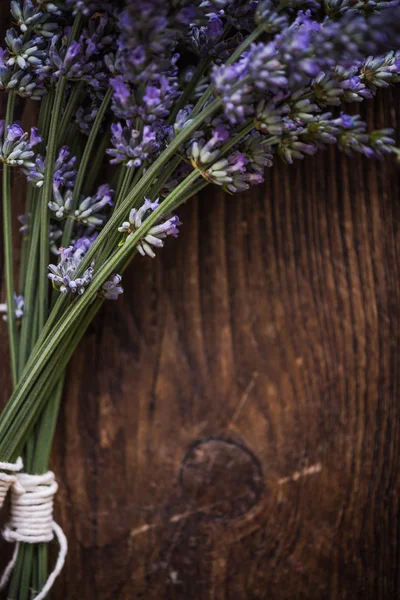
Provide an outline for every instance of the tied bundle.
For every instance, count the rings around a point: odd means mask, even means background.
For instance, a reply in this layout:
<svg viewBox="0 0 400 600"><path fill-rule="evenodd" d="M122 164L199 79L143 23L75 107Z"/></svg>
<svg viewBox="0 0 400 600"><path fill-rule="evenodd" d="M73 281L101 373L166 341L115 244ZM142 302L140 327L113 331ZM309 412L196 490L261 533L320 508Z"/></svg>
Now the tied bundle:
<svg viewBox="0 0 400 600"><path fill-rule="evenodd" d="M400 81L400 0L339 0L134 0L123 2L76 0L15 0L10 3L13 27L8 30L0 54L0 89L6 97L4 118L0 123L0 154L2 181L5 301L1 306L8 331L13 393L0 417L0 479L3 483L2 500L12 487L12 518L6 529L7 539L18 544L7 574L9 598L45 597L61 568L67 547L60 532L60 556L55 570L48 565L46 543L59 531L52 518L53 496L57 487L47 469L68 360L104 301L117 300L123 292L122 277L132 257L154 258L169 238L179 235L178 207L212 184L233 195L263 182L277 159L290 164L333 143L350 156L358 152L371 159L399 154L392 129L372 130L348 106L372 98L378 90ZM25 213L17 215L12 181L16 172L27 177ZM16 119L23 103L40 103L36 126L26 131ZM13 239L13 223L20 219L21 240ZM20 243L22 247L19 265L15 260ZM29 506L36 510L33 522Z"/></svg>

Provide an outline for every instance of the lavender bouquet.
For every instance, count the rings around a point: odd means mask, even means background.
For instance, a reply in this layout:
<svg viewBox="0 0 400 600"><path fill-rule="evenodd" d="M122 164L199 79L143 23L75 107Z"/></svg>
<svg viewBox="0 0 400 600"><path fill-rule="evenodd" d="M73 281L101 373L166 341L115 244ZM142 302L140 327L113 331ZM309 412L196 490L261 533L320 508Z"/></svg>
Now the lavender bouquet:
<svg viewBox="0 0 400 600"><path fill-rule="evenodd" d="M13 393L0 417L0 507L11 489L11 510L3 536L15 546L0 585L8 586L8 599L45 598L64 563L67 549L66 539L51 515L57 486L54 474L48 471L49 456L68 362L83 334L105 300L116 300L123 293L122 276L132 257L154 258L169 237L177 237L181 224L176 209L211 183L231 194L260 183L277 158L289 164L334 143L350 156L358 151L371 159L398 153L391 129L369 131L360 117L340 110L340 105L372 98L378 89L400 81L400 2L396 0L192 0L132 0L128 2L77 0L15 0L10 3L13 26L6 34L4 49L0 49L0 88L7 96L5 118L0 123L0 157L2 171L4 266L6 297L2 309L7 322ZM27 179L25 215L16 215L13 200L13 175L22 172ZM26 132L15 119L23 102L39 103L37 126ZM48 565L47 545L56 535L60 547L56 565ZM18 217L22 240L13 240L12 224ZM15 264L16 247L23 246L19 265Z"/></svg>

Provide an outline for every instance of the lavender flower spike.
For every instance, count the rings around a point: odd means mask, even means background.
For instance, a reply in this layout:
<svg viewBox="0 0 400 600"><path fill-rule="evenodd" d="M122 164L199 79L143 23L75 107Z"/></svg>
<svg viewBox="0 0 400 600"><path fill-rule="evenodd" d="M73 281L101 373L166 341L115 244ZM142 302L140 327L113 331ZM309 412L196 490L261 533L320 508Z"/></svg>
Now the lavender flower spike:
<svg viewBox="0 0 400 600"><path fill-rule="evenodd" d="M74 211L74 216L77 221L89 226L100 227L104 224L107 218L103 210L108 206L113 206L112 198L114 194L114 191L110 189L108 185L105 184L100 186L97 192L94 196L89 196L81 200L78 209Z"/></svg>
<svg viewBox="0 0 400 600"><path fill-rule="evenodd" d="M16 124L8 126L4 142L3 143L4 127L4 121L0 121L0 161L5 163L10 166L23 166L29 169L35 165L32 159L35 155L33 148L40 143L42 139L36 128L32 128L30 136L27 132L24 132L20 125Z"/></svg>
<svg viewBox="0 0 400 600"><path fill-rule="evenodd" d="M61 188L61 181L53 182L53 198L48 204L49 209L53 213L56 218L61 219L66 218L72 210L73 204L73 195L71 190L67 189L63 195Z"/></svg>
<svg viewBox="0 0 400 600"><path fill-rule="evenodd" d="M159 248L164 246L163 240L170 235L177 237L179 233L178 227L182 224L177 216L173 216L162 223L154 226L149 230L142 240L138 242L137 246L139 253L143 256L147 255L154 258L155 254L152 247ZM119 232L126 234L126 239L129 239L141 226L149 214L159 206L158 199L153 202L146 198L143 206L139 209L131 209L129 216L129 221L124 222L118 229Z"/></svg>
<svg viewBox="0 0 400 600"><path fill-rule="evenodd" d="M122 280L121 275L117 274L113 274L110 279L105 282L102 287L100 293L101 296L107 299L113 300L117 300L119 296L123 293L123 288L120 284Z"/></svg>
<svg viewBox="0 0 400 600"><path fill-rule="evenodd" d="M77 172L74 168L76 157L70 157L70 152L68 146L63 146L60 150L54 165L53 181L69 188L73 187ZM28 182L33 183L38 188L42 187L44 182L44 177L46 169L46 160L42 156L38 155L32 168L23 170L27 178Z"/></svg>
<svg viewBox="0 0 400 600"><path fill-rule="evenodd" d="M106 151L112 158L109 163L114 164L124 163L128 168L135 167L140 167L144 163L148 162L150 158L155 157L158 153L160 146L157 140L157 134L149 125L145 125L142 132L134 128L131 121L126 121L125 127L120 123L116 123L111 126L112 136L111 141L114 147Z"/></svg>
<svg viewBox="0 0 400 600"><path fill-rule="evenodd" d="M63 294L70 293L80 295L84 293L86 288L90 283L93 277L94 269L93 264L86 270L80 278L75 278L76 272L85 254L83 250L79 249L75 250L71 245L69 248L59 250L61 258L58 265L49 264L49 272L48 278L53 282L53 287Z"/></svg>

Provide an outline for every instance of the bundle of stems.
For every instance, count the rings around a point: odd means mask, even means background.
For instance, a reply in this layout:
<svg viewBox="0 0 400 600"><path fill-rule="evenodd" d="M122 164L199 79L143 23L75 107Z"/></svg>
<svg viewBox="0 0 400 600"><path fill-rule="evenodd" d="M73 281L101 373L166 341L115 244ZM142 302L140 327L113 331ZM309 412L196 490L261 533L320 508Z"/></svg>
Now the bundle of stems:
<svg viewBox="0 0 400 600"><path fill-rule="evenodd" d="M205 108L204 103L211 92L208 88L198 103L198 115L182 134L176 138L145 174L121 167L117 176L119 182L114 213L88 252L78 271L79 276L95 258L98 271L86 293L72 302L67 296L56 296L50 293L47 272L49 260L49 220L47 207L52 194L51 178L47 177L40 192L27 186L26 210L31 213L32 233L23 243L22 249L20 279L26 307L20 333L17 328L15 314L9 313L7 318L10 343L10 354L14 392L0 418L0 452L4 461L14 461L22 454L26 472L42 474L48 470L51 448L63 389L66 366L89 325L105 301L97 293L113 271L123 273L135 254L136 245L154 225L209 184L198 171L193 171L172 191L129 240L118 248L119 235L116 228L130 209L142 205L144 195L156 199L166 181L178 167L182 159L177 152L181 144L208 118L218 111L222 102L216 100ZM22 600L29 598L30 590L41 590L48 576L47 544L22 544L7 597ZM40 107L39 125L47 150L48 174L58 151L65 142L66 127L59 126L66 81L61 79L53 92L46 96ZM83 150L74 191L77 198L83 187L91 188L102 168L106 146L100 139L104 134L100 132L111 95L111 90L106 95ZM3 164L3 221L4 227L7 303L12 306L14 301L13 244L11 237L12 225L11 219L12 191L10 168ZM8 96L6 125L13 122L15 96L11 91ZM93 151L98 146L104 154L90 165ZM70 243L72 231L64 231L62 246L67 247ZM220 156L228 152L233 143L229 143ZM69 102L73 103L77 99L71 94ZM64 115L72 109L67 105ZM244 130L237 138L247 135Z"/></svg>

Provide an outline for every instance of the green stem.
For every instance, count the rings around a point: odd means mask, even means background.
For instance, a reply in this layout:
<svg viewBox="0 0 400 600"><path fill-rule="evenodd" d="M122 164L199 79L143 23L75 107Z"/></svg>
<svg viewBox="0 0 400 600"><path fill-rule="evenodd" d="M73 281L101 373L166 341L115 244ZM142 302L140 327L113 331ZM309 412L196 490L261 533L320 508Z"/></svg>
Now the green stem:
<svg viewBox="0 0 400 600"><path fill-rule="evenodd" d="M78 204L85 178L86 172L91 156L92 151L104 118L104 116L111 100L112 96L112 89L109 88L103 99L92 128L79 166L77 177L74 187L73 194L73 201L72 212L75 210ZM65 225L61 246L65 248L70 245L74 223L73 219L68 219Z"/></svg>
<svg viewBox="0 0 400 600"><path fill-rule="evenodd" d="M27 265L25 285L25 305L24 318L22 319L19 355L19 371L22 372L27 360L30 349L34 342L33 331L33 322L35 318L35 301L37 278L37 260L39 252L40 222L40 214L33 214L33 223L31 223L31 234L29 250L29 260Z"/></svg>
<svg viewBox="0 0 400 600"><path fill-rule="evenodd" d="M135 173L135 168L126 168L125 166L126 171L122 180L120 189L116 196L115 208L118 208L123 200L129 192Z"/></svg>
<svg viewBox="0 0 400 600"><path fill-rule="evenodd" d="M15 311L14 292L13 253L12 228L12 211L11 206L12 202L11 191L11 168L4 162L3 167L2 189L3 197L3 225L4 247L5 277L8 328L12 382L14 388L16 387L18 376L17 343L17 332ZM5 122L4 132L4 136L7 136L7 127L12 124L15 102L15 96L14 92L9 92Z"/></svg>
<svg viewBox="0 0 400 600"><path fill-rule="evenodd" d="M28 264L28 258L30 242L29 232L23 236L21 244L21 256L19 272L19 292L25 296L25 286L26 272ZM25 215L31 215L32 206L34 194L34 189L30 184L28 187L25 205Z"/></svg>
<svg viewBox="0 0 400 600"><path fill-rule="evenodd" d="M41 223L40 246L39 276L38 295L40 300L39 323L39 329L42 330L48 317L49 297L48 271L49 255L49 236L50 216L48 208L48 203L52 197L53 176L54 166L57 151L60 121L67 82L66 78L63 75L56 83L54 104L50 121L46 158L46 168L43 186L41 192ZM79 34L82 23L82 15L77 15L75 19L69 35L68 46Z"/></svg>
<svg viewBox="0 0 400 600"><path fill-rule="evenodd" d="M77 275L80 276L85 269L90 265L101 248L103 242L125 219L127 211L133 206L136 199L143 199L143 192L152 181L159 171L173 156L178 150L182 143L191 136L205 120L212 116L220 107L222 103L220 99L216 99L210 105L205 108L203 112L184 128L161 155L146 172L142 178L126 197L119 207L113 214L87 253ZM60 317L67 303L68 299L64 296L59 298L50 315L35 347L32 353L31 358L25 370L25 375L29 373L30 364L36 360L36 355L40 352L42 344Z"/></svg>
<svg viewBox="0 0 400 600"><path fill-rule="evenodd" d="M156 180L154 185L150 189L150 193L153 198L157 197L163 188L165 184L167 184L169 180L182 161L182 157L180 155L176 155L170 162L161 172L159 176Z"/></svg>
<svg viewBox="0 0 400 600"><path fill-rule="evenodd" d="M44 474L48 469L48 465L60 406L65 378L65 371L61 376L50 399L47 403L44 410L39 423L37 434L38 443L36 445L36 450L33 463L32 472L36 474ZM38 582L37 590L40 591L46 583L48 575L48 557L47 544L39 544L37 548Z"/></svg>
<svg viewBox="0 0 400 600"><path fill-rule="evenodd" d="M18 591L23 577L24 569L24 552L20 552L18 556L17 562L13 570L12 576L7 596L7 600L17 600L18 596Z"/></svg>
<svg viewBox="0 0 400 600"><path fill-rule="evenodd" d="M84 182L83 193L89 195L91 192L98 178L101 169L103 165L104 156L109 145L110 139L109 128L107 127L98 144L96 152Z"/></svg>
<svg viewBox="0 0 400 600"><path fill-rule="evenodd" d="M175 195L176 201L173 203L171 198L171 204L168 208L168 212L178 207L207 186L209 182L202 178L198 181L196 180L193 174L190 179L196 181L187 187L183 187L184 191ZM117 271L122 274L126 269L129 263L137 253L136 247L127 257L126 255L119 263L115 265ZM84 323L79 324L75 329L80 332L86 328L90 321L89 317L84 315ZM67 336L68 344L72 340ZM99 303L99 300L95 301Z"/></svg>
<svg viewBox="0 0 400 600"><path fill-rule="evenodd" d="M22 239L21 259L19 279L19 285L20 293L26 296L26 291L25 291L27 275L27 271L29 264L29 260L32 256L30 252L31 246L31 237L29 234ZM51 118L52 96L51 94L47 94L43 99L41 103L38 122L38 130L42 136L43 140L47 139ZM25 214L31 214L31 221L30 226L32 229L32 225L35 213L39 204L38 199L38 189L28 184L27 196L25 208ZM44 152L45 150L45 142L44 140L41 145ZM26 317L26 311L25 313L24 320Z"/></svg>
<svg viewBox="0 0 400 600"><path fill-rule="evenodd" d="M60 146L64 141L66 132L71 120L73 114L79 102L83 89L84 85L84 81L78 81L73 87L65 109L61 119L61 122L58 129L58 138Z"/></svg>
<svg viewBox="0 0 400 600"><path fill-rule="evenodd" d="M37 278L40 237L40 228L41 224L40 219L41 208L40 203L40 192L38 188L30 186L28 193L32 195L30 232L27 245L27 254L26 267L24 270L24 284L25 308L24 315L21 326L21 335L19 353L19 372L21 373L26 363L30 351L36 340L38 325L38 321L39 303L35 301ZM38 122L38 128L43 138L42 149L45 153L46 144L48 139L52 112L54 100L54 94L47 94L44 98L41 103Z"/></svg>
<svg viewBox="0 0 400 600"><path fill-rule="evenodd" d="M39 423L37 437L40 442L36 448L33 463L32 472L36 474L42 474L47 471L53 439L54 439L55 429L61 401L66 373L64 372L59 378L50 400L46 405Z"/></svg>
<svg viewBox="0 0 400 600"><path fill-rule="evenodd" d="M49 93L42 99L41 103L38 122L38 126L39 132L43 139L43 142L41 146L41 151L45 152L46 148L46 144L48 137L49 133L53 107L54 93Z"/></svg>
<svg viewBox="0 0 400 600"><path fill-rule="evenodd" d="M111 187L115 190L115 194L114 198L118 200L120 199L120 193L128 174L131 170L127 168L124 164L120 164L119 167L115 173L111 183Z"/></svg>
<svg viewBox="0 0 400 600"><path fill-rule="evenodd" d="M70 359L74 351L103 302L103 298L98 298L92 304L87 311L82 313L81 317L69 331L69 336L64 339L64 343L59 345L55 352L54 359L43 371L42 376L38 381L33 392L34 398L34 410L21 410L25 432L16 427L10 437L13 441L11 452L11 456L17 457L20 453L23 446L31 433L38 418L46 403L46 399L55 387L55 374L61 373L65 370Z"/></svg>
<svg viewBox="0 0 400 600"><path fill-rule="evenodd" d="M21 544L16 566L13 575L9 593L9 597L14 597L20 600L27 600L31 598L31 594L42 588L47 578L47 545L32 546L31 544ZM25 328L27 333L26 346L20 358L22 365L25 361L24 352L28 352L38 333L39 315L42 311L39 301L32 299L29 305L30 318L26 313L23 323L28 316ZM43 425L35 428L27 443L24 454L25 471L30 472L35 472L33 462L36 447L40 448ZM39 118L39 129L45 141L52 127L51 123L55 123L58 127L58 120L55 116L51 118L48 114L53 94L48 94L42 101ZM39 245L40 221L41 206L36 202L32 209L32 228L34 229L33 222L37 222L37 233L32 232L32 237L36 239L25 244L25 249L29 247L37 253ZM32 282L28 276L32 271L29 267L33 263L36 272L36 260L31 253L27 262L28 287L32 287ZM76 17L70 36L70 40L79 33L81 23L81 17ZM51 428L48 419L43 415L46 428L45 435L51 435ZM57 130L63 140L63 126ZM72 108L70 103L68 103L69 112ZM48 148L48 157L52 148ZM32 296L31 289L27 296ZM51 164L48 169L52 172ZM52 402L48 403L51 408ZM22 275L25 269L23 266ZM54 399L54 404L58 403ZM55 418L54 413L51 418Z"/></svg>
<svg viewBox="0 0 400 600"><path fill-rule="evenodd" d="M48 204L52 197L53 175L55 159L57 149L58 127L66 85L66 79L62 76L58 81L56 89L53 112L50 127L46 158L46 168L43 185L41 193L41 220L40 243L39 277L38 292L40 304L39 319L39 324L41 330L44 326L48 315L48 279L49 247L49 230L50 218Z"/></svg>
<svg viewBox="0 0 400 600"><path fill-rule="evenodd" d="M115 208L116 210L128 193L134 177L134 169L132 168L123 167L125 170L125 172L120 185L120 190L116 197ZM97 264L102 264L106 260L113 248L115 248L118 244L118 239L120 235L117 228L109 237L109 238L102 249L97 258Z"/></svg>
<svg viewBox="0 0 400 600"><path fill-rule="evenodd" d="M48 545L44 543L37 545L37 587L35 588L39 593L45 585L47 581L48 577Z"/></svg>
<svg viewBox="0 0 400 600"><path fill-rule="evenodd" d="M195 184L186 191L176 202L176 203L171 206L170 211L174 211L181 205L191 198L196 195L206 187L210 185L208 181L202 178L200 181L195 182Z"/></svg>
<svg viewBox="0 0 400 600"><path fill-rule="evenodd" d="M1 416L0 429L1 440L0 449L0 454L6 461L8 456L12 455L23 439L37 409L38 386L33 386L43 370L47 373L48 378L54 370L57 359L57 348L62 347L62 343L65 336L70 336L70 328L75 329L82 311L87 310L100 288L117 266L125 260L132 252L135 246L143 237L164 215L169 213L171 207L182 193L200 176L199 172L193 171L164 201L144 222L140 228L133 234L99 270L85 294L78 298L71 306L69 311L57 324L52 331L50 339L46 341L25 375L21 379L20 383Z"/></svg>

